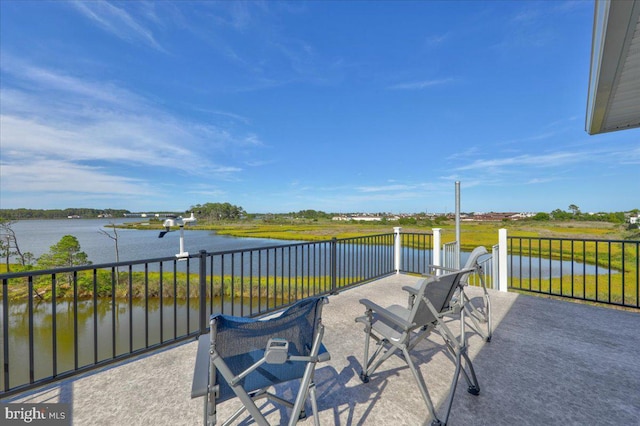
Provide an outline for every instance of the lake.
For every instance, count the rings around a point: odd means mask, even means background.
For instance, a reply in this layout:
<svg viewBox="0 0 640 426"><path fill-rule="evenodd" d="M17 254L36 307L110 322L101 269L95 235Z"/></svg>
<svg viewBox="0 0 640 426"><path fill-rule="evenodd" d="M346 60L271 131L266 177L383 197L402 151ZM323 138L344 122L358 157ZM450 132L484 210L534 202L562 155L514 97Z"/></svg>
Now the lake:
<svg viewBox="0 0 640 426"><path fill-rule="evenodd" d="M107 219L26 220L17 222L12 225L22 252L31 252L36 258L45 253L65 235L74 235L78 240L82 249L93 264L110 263L116 261L114 240L100 233L101 229L113 234L113 230L105 227L112 223L141 222L140 218ZM158 239L159 230L117 229L120 261L131 261L173 256L179 252L179 231L171 232ZM251 249L290 244L298 242L259 238L241 238L218 235L211 231L185 229L185 250L193 255L202 250L216 252L243 249ZM513 261L509 263L509 273L521 277L533 277L544 276L559 277L561 269L568 271L573 266L576 271L583 271L586 275L608 273L607 269L575 262L555 260L538 264L537 260L513 255ZM422 256L413 250L407 250L404 255L415 256ZM461 264L465 263L469 253L461 253ZM521 262L523 266L521 273L520 268Z"/></svg>
<svg viewBox="0 0 640 426"><path fill-rule="evenodd" d="M73 219L51 220L27 220L15 222L11 227L15 232L20 249L23 253L30 252L37 258L45 253L65 235L72 235L78 239L82 250L87 254L90 261L95 264L116 262L115 241L99 232L105 230L113 235L113 229L105 227L112 223L141 222L140 218L129 219ZM120 261L130 261L172 256L179 252L179 231L171 232L158 239L159 230L117 229ZM264 247L294 243L294 241L287 241L258 238L241 238L218 235L211 231L193 230L184 230L185 250L193 254L203 249L209 252Z"/></svg>

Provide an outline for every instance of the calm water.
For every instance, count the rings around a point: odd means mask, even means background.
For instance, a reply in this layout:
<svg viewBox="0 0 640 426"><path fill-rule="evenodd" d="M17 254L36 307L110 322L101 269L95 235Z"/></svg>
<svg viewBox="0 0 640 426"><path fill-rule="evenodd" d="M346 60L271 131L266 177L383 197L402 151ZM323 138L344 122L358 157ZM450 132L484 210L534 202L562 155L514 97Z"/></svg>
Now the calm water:
<svg viewBox="0 0 640 426"><path fill-rule="evenodd" d="M111 228L104 228L111 223L140 222L140 217L130 219L85 219L41 220L21 221L14 223L12 227L15 232L22 252L31 252L36 258L45 253L65 235L74 235L78 240L82 249L88 256L90 261L95 264L116 262L114 241L98 231L105 230L112 233ZM179 231L171 232L158 239L159 230L139 230L117 229L120 261L130 261L172 256L179 252ZM221 236L209 231L185 230L185 250L193 254L201 250L211 252L255 248L289 244L295 242L270 239ZM547 260L538 265L537 259L531 260L523 256L522 261L523 266L522 277L528 277L531 261L531 276L559 276L560 267L565 271L570 271L572 262L554 260L550 264ZM584 271L587 275L596 273L595 266L573 262L573 266L576 271ZM520 275L520 258L515 255L513 263L509 262L510 273ZM461 262L463 265L469 254L461 253ZM603 268L599 268L597 273L602 274L609 273Z"/></svg>
<svg viewBox="0 0 640 426"><path fill-rule="evenodd" d="M114 240L100 233L101 229L113 234L113 229L104 227L111 223L140 222L140 218L134 219L86 219L40 220L18 221L12 227L16 235L21 252L31 252L36 258L45 253L65 235L74 235L78 240L82 249L88 256L90 261L95 264L115 262L116 260ZM179 252L179 231L171 232L158 239L159 230L139 230L117 229L120 262L172 256ZM201 250L220 251L271 246L292 243L278 240L255 238L240 238L217 235L209 231L185 230L185 250L194 254Z"/></svg>

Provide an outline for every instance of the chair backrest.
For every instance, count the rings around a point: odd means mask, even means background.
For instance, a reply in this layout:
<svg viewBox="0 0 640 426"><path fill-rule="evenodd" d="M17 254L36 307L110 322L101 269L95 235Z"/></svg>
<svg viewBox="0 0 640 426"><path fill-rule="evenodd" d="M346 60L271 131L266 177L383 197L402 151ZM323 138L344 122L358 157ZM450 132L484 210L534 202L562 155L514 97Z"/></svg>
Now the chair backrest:
<svg viewBox="0 0 640 426"><path fill-rule="evenodd" d="M308 356L311 352L317 330L321 320L321 314L324 297L315 297L301 300L288 308L279 315L265 320L259 320L218 314L211 317L211 335L214 340L216 353L223 359L231 371L237 375L248 368L263 356L269 339L275 337L285 339L289 342L289 355L298 356ZM287 362L283 364L264 364L243 379L243 387L248 392L294 379L303 376L306 365L300 362ZM217 401L223 401L235 395L218 370L216 380L220 387L220 395Z"/></svg>
<svg viewBox="0 0 640 426"><path fill-rule="evenodd" d="M425 299L429 301L436 311L440 313L447 310L456 289L460 284L461 278L472 271L468 269L463 269L455 272L428 278L423 280L415 299L410 317L408 321L414 323L418 327L430 324L437 319L426 304Z"/></svg>
<svg viewBox="0 0 640 426"><path fill-rule="evenodd" d="M478 246L471 252L463 268L464 269L471 269L475 268L477 264L480 257L488 254L487 249L483 246ZM461 279L463 285L467 285L469 277L473 271L465 274Z"/></svg>

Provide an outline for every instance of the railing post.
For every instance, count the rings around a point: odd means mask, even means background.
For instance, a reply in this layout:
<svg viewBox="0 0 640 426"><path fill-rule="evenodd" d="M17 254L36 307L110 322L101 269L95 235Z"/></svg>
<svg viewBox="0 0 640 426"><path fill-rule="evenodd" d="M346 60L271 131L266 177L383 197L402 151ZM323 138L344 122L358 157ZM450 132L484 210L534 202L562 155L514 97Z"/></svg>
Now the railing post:
<svg viewBox="0 0 640 426"><path fill-rule="evenodd" d="M199 255L199 297L200 301L199 306L199 334L205 334L207 331L207 307L206 278L207 274L206 261L206 257L207 253L206 250L200 250Z"/></svg>
<svg viewBox="0 0 640 426"><path fill-rule="evenodd" d="M442 266L441 261L441 228L433 228L433 266Z"/></svg>
<svg viewBox="0 0 640 426"><path fill-rule="evenodd" d="M498 251L499 259L499 278L498 289L503 292L507 292L508 288L507 254L508 250L507 243L507 229L501 228L499 231L499 247Z"/></svg>
<svg viewBox="0 0 640 426"><path fill-rule="evenodd" d="M497 290L499 286L499 275L500 271L499 266L500 265L499 258L499 248L501 247L497 244L492 246L491 271L491 288Z"/></svg>
<svg viewBox="0 0 640 426"><path fill-rule="evenodd" d="M331 241L331 290L330 294L337 294L337 238L333 237Z"/></svg>
<svg viewBox="0 0 640 426"><path fill-rule="evenodd" d="M456 244L454 247L454 266L456 269L460 269L460 247L461 243L460 228L460 181L456 181L455 184L455 234Z"/></svg>
<svg viewBox="0 0 640 426"><path fill-rule="evenodd" d="M394 263L396 274L400 273L402 263L401 254L401 227L394 227Z"/></svg>

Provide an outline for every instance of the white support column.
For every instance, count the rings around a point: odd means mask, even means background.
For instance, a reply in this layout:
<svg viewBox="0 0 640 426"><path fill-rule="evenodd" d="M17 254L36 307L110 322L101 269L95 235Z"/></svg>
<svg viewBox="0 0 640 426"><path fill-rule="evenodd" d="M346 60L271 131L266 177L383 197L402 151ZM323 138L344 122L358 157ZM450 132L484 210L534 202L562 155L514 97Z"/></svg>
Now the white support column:
<svg viewBox="0 0 640 426"><path fill-rule="evenodd" d="M394 227L394 265L396 274L400 274L401 264L401 227Z"/></svg>
<svg viewBox="0 0 640 426"><path fill-rule="evenodd" d="M507 254L508 250L507 243L507 229L501 228L503 229L499 229L499 280L498 287L499 291L508 292L508 281Z"/></svg>
<svg viewBox="0 0 640 426"><path fill-rule="evenodd" d="M500 265L499 260L499 244L497 244L492 246L491 270L491 288L497 290L498 290L499 286L499 272L500 274L499 265Z"/></svg>
<svg viewBox="0 0 640 426"><path fill-rule="evenodd" d="M438 266L442 266L441 259L441 228L433 228L433 265Z"/></svg>
<svg viewBox="0 0 640 426"><path fill-rule="evenodd" d="M180 229L179 246L180 252L175 256L182 259L189 257L187 256L189 256L188 252L185 252L184 247L185 249L184 240L184 226L180 224Z"/></svg>
<svg viewBox="0 0 640 426"><path fill-rule="evenodd" d="M455 235L456 241L454 257L454 265L456 269L460 269L461 262L460 257L461 238L460 231L461 233L460 224L460 216L461 212L460 205L460 182L456 180L455 185Z"/></svg>

